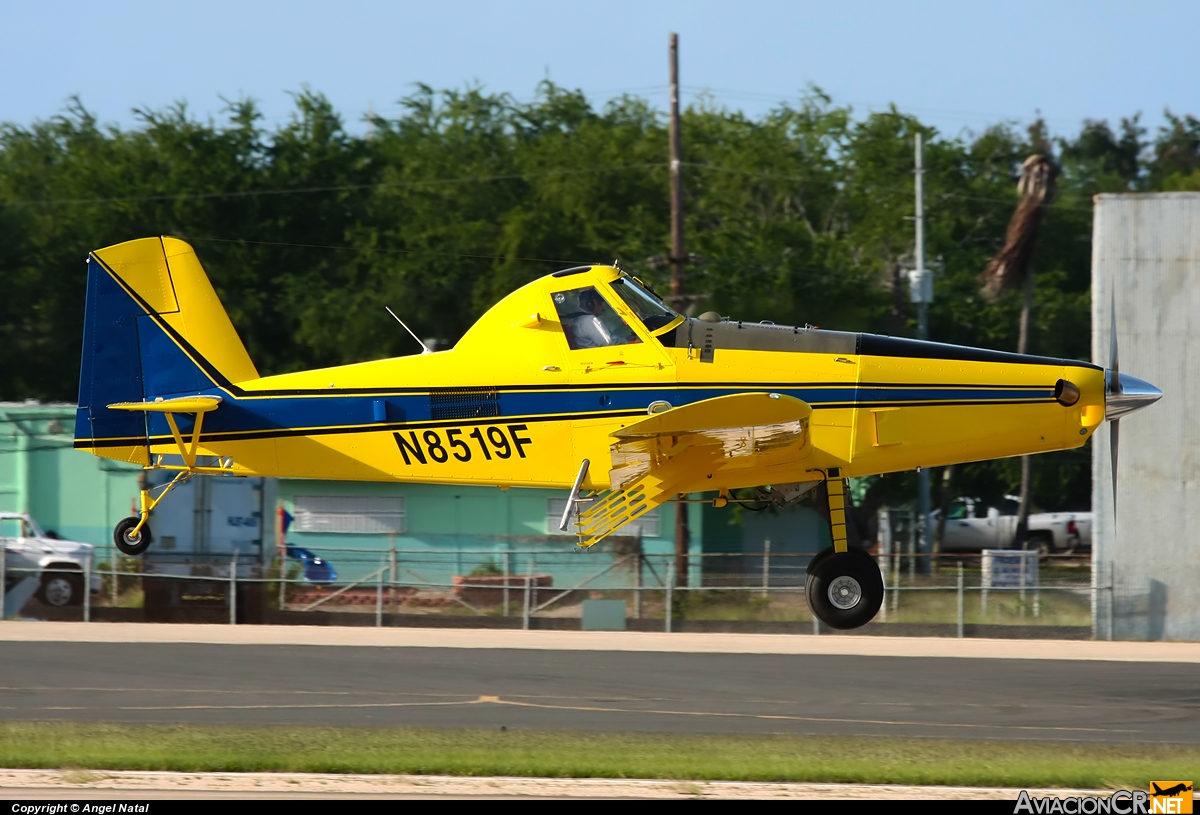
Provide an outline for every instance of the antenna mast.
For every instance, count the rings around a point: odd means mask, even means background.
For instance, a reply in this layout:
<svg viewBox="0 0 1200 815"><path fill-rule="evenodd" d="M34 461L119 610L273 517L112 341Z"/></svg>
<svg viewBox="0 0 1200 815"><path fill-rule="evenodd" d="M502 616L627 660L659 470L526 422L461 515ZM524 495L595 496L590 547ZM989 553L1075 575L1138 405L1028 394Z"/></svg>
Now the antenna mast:
<svg viewBox="0 0 1200 815"><path fill-rule="evenodd" d="M423 348L422 354L434 353L388 306L384 307L388 312Z"/></svg>

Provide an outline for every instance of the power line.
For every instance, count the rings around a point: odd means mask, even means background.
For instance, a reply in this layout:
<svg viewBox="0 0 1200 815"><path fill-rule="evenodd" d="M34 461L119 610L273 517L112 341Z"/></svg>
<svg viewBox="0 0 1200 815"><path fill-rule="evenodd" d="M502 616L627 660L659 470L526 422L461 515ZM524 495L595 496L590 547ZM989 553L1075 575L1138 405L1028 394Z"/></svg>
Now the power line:
<svg viewBox="0 0 1200 815"><path fill-rule="evenodd" d="M534 258L515 256L503 256L430 252L419 250L391 249L360 247L350 245L310 244L289 242L257 241L237 238L233 239L180 235L179 237L191 242L213 242L301 248L351 252L366 254L406 254L429 255L457 258L496 260L516 260L532 262L575 265L596 264L596 260ZM821 266L812 266L806 265L789 267L797 271L816 273L835 274L849 270L862 270L868 267L849 265L844 267L833 264Z"/></svg>
<svg viewBox="0 0 1200 815"><path fill-rule="evenodd" d="M1016 200L986 197L947 192L938 194L938 198L955 198L985 202L1001 203L1011 207L1016 207ZM1076 207L1066 206L1056 203L1052 203L1046 209L1084 212L1093 212L1093 207ZM1091 199L1084 196L1062 196L1059 200L1066 200L1087 201Z"/></svg>
<svg viewBox="0 0 1200 815"><path fill-rule="evenodd" d="M371 248L348 245L314 244L247 240L238 238L229 239L180 235L186 241L231 243L353 252L363 254L426 254L445 257L496 260L516 260L533 262L576 265L597 264L596 260L533 258L449 253L414 250ZM873 266L850 263L839 264L832 262L824 265L806 265L786 264L790 271L807 273L813 275L823 275L826 279L848 273L870 273ZM766 268L765 264L759 264L753 268Z"/></svg>
<svg viewBox="0 0 1200 815"><path fill-rule="evenodd" d="M695 162L682 162L683 165L691 168L744 175L762 179L788 181L799 183L810 182L811 178L776 173L756 171ZM978 201L999 203L1013 208L1017 202L1015 195L1012 199L977 196L955 193L937 193L938 198L952 197ZM872 190L895 190L908 189L907 181L881 187L873 187ZM1089 196L1059 196L1058 201L1091 201ZM1091 212L1092 207L1068 207L1052 203L1051 208Z"/></svg>
<svg viewBox="0 0 1200 815"><path fill-rule="evenodd" d="M149 195L68 199L32 199L12 201L0 201L0 206L78 205L151 201L174 201L182 199L215 199L364 190L472 183L487 183L508 180L517 180L553 176L588 174L625 171L634 169L667 168L664 162L648 162L646 163L583 168L550 170L541 172L469 176L396 182L378 182L357 184L210 192L205 193L193 192L166 193Z"/></svg>
<svg viewBox="0 0 1200 815"><path fill-rule="evenodd" d="M263 195L311 194L315 193L473 183L485 183L562 175L592 174L640 169L669 169L668 163L648 162L646 163L590 168L565 169L535 173L522 173L487 176L471 176L403 182L383 182L367 184L296 188L273 188L257 190L199 193L181 192L177 193L103 198L0 201L1 206L77 205L194 199L211 199L249 197ZM743 175L756 178L802 183L813 180L808 177L772 172L767 172L696 162L680 162L684 166L701 170ZM994 198L953 193L939 193L939 198L951 197L999 203L1015 207L1016 199ZM1060 196L1059 201L1073 200L1086 201L1088 196ZM905 184L894 184L885 189L900 189ZM1090 207L1074 209L1081 211L1091 211ZM1072 208L1054 205L1062 210Z"/></svg>
<svg viewBox="0 0 1200 815"><path fill-rule="evenodd" d="M393 254L428 255L444 257L495 260L514 260L532 262L563 264L595 264L596 260L560 259L536 258L516 256L500 256L453 253L419 250L372 248L358 247L351 245L304 244L300 243L188 236L184 235L185 240L193 242L210 242L333 250L337 251L364 252L370 254Z"/></svg>
<svg viewBox="0 0 1200 815"><path fill-rule="evenodd" d="M12 201L0 201L0 207L59 206L189 200L209 200L266 196L296 195L381 189L399 189L429 186L495 182L549 177L607 173L649 169L669 169L669 164L662 162L641 163L583 168L567 168L537 172L482 175L394 182L228 191L163 193L150 195L60 199L31 199ZM756 178L801 183L811 181L811 177L743 169L699 162L680 162L683 166L700 170L737 174ZM1015 206L1015 199L976 196L958 193L938 193L939 198L949 197ZM1091 207L1069 207L1056 202L1052 208L1091 212ZM1059 196L1059 201L1090 201L1090 196ZM552 259L517 258L524 260L558 262ZM886 188L899 190L907 185L899 183ZM491 256L460 256L493 259L504 259ZM300 246L302 244L279 244Z"/></svg>
<svg viewBox="0 0 1200 815"><path fill-rule="evenodd" d="M1021 115L937 108L916 107L892 102L886 103L847 100L840 102L833 102L834 106L861 106L869 109L889 109L894 107L897 112L915 115L919 113L930 114L939 119L947 116L981 118L995 120L1036 121L1040 119L1048 123L1077 124L1075 120L1063 118L1048 118L1039 116ZM701 86L681 86L682 89L692 94L731 98L742 98L748 101L778 101L805 95L804 91L796 91L789 93L778 93L716 88Z"/></svg>

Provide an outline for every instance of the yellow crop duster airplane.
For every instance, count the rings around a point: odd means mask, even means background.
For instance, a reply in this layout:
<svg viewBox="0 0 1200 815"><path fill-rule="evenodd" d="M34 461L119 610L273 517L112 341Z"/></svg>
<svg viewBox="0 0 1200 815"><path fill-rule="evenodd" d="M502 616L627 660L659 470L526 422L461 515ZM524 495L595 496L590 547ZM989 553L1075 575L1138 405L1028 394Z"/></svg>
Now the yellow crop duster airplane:
<svg viewBox="0 0 1200 815"><path fill-rule="evenodd" d="M125 554L141 554L152 542L147 516L172 487L196 473L571 489L564 529L573 513L581 547L590 547L654 507L687 493L716 492L722 506L733 489L767 486L785 498L827 481L834 544L809 565L806 589L813 612L833 628L857 628L873 618L883 598L880 570L867 554L846 544L843 478L1079 447L1102 422L1147 405L1162 395L1153 386L1117 371L1115 347L1110 371L1085 362L1027 356L874 335L680 316L638 281L616 268L600 265L571 268L543 277L510 294L484 314L452 350L267 377L259 376L190 245L166 236L137 240L93 252L88 259L87 305L75 446L99 455L178 473L157 497L143 491L141 513L116 525L114 542Z"/></svg>

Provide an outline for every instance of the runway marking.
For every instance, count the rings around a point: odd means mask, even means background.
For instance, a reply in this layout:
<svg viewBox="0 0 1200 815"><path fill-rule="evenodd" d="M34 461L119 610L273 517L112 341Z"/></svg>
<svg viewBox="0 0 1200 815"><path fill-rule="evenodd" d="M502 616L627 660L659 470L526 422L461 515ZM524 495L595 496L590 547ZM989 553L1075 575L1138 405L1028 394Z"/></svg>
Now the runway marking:
<svg viewBox="0 0 1200 815"><path fill-rule="evenodd" d="M132 693L231 694L246 694L267 693L273 695L326 695L349 696L355 695L368 696L372 695L413 696L462 696L467 694L455 694L391 691L328 691L306 690L269 690L205 689L145 688L62 687L45 686L0 686L0 692L5 691L83 692L96 693Z"/></svg>
<svg viewBox="0 0 1200 815"><path fill-rule="evenodd" d="M0 691L119 693L172 693L187 694L297 696L400 696L431 698L461 697L469 694L390 691L247 690L209 689L125 688L29 686L0 686ZM952 708L986 709L990 710L1008 708L1028 710L1032 705L1022 702L991 702L987 703L928 701L891 702L887 701L855 701L857 705L868 706L947 709ZM1126 704L1119 709L1143 712L1160 711L1178 713L1179 706ZM238 707L231 705L208 706L162 706L120 707L116 709L201 709L205 707L217 709ZM786 705L796 704L799 700L760 698L742 699L746 704ZM642 702L671 701L665 697L608 697L609 702ZM1056 710L1071 709L1091 710L1095 706L1049 702L1039 706ZM513 694L509 699L558 699L569 700L579 698L569 696ZM489 696L476 699L472 703L491 701L504 704L521 704ZM52 710L88 710L87 706L75 707L47 707L37 709ZM345 707L366 706L388 703L363 703L359 705L340 705ZM11 706L0 706L0 710L24 709ZM282 707L305 707L301 705L285 705Z"/></svg>
<svg viewBox="0 0 1200 815"><path fill-rule="evenodd" d="M1028 731L1103 733L1137 733L1141 731L1132 729L1067 726L991 724L981 723L945 723L897 720L802 716L798 715L715 711L688 711L657 709L620 708L580 705L557 705L512 700L490 695L482 695L474 699L443 702L368 702L364 703L217 705L139 706L121 706L101 708L92 708L76 706L12 707L0 707L0 710L43 711L113 710L128 711L239 710L352 709L393 709L413 707L454 707L485 704L541 709L586 712L726 718L739 718L770 721L877 725L900 727L908 726L956 729L992 729Z"/></svg>
<svg viewBox="0 0 1200 815"><path fill-rule="evenodd" d="M713 711L683 711L607 708L588 706L551 705L527 702L521 702L481 696L475 703L486 702L511 706L589 712L602 712L738 718L832 723L873 724L895 726L918 726L956 728L993 728L1023 730L1045 730L1056 731L1134 733L1140 731L1127 729L1049 726L958 723L933 723L923 722L800 716L785 714L763 714Z"/></svg>
<svg viewBox="0 0 1200 815"><path fill-rule="evenodd" d="M42 692L139 693L222 694L226 695L241 694L267 694L273 696L301 695L364 696L458 697L470 695L466 693L449 693L357 690L353 691L289 690L262 689L244 690L232 689L140 688L123 687L119 688L62 686L0 686L0 692L7 691L19 692L24 691ZM664 697L617 697L606 697L611 701L664 701ZM797 700L749 699L752 703L791 704ZM547 699L574 699L579 697L538 694L528 698ZM525 694L515 694L515 698L525 698Z"/></svg>
<svg viewBox="0 0 1200 815"><path fill-rule="evenodd" d="M53 706L31 707L2 706L0 710L110 710L133 711L208 710L263 710L320 709L395 708L412 707L458 706L466 704L477 704L477 699L448 702L368 702L360 703L296 704L192 705L126 705L95 708L83 706Z"/></svg>

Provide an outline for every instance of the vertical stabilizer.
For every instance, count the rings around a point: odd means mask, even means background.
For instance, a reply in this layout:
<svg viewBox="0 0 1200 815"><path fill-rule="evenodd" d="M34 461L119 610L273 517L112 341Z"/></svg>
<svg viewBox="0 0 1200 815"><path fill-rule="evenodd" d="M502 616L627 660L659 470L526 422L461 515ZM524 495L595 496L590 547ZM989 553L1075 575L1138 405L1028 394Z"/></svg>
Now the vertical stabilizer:
<svg viewBox="0 0 1200 815"><path fill-rule="evenodd" d="M166 237L135 240L96 251L88 257L88 286L75 446L112 458L148 464L146 418L143 414L108 410L108 404L203 393L258 378L258 374L191 246L179 239Z"/></svg>

